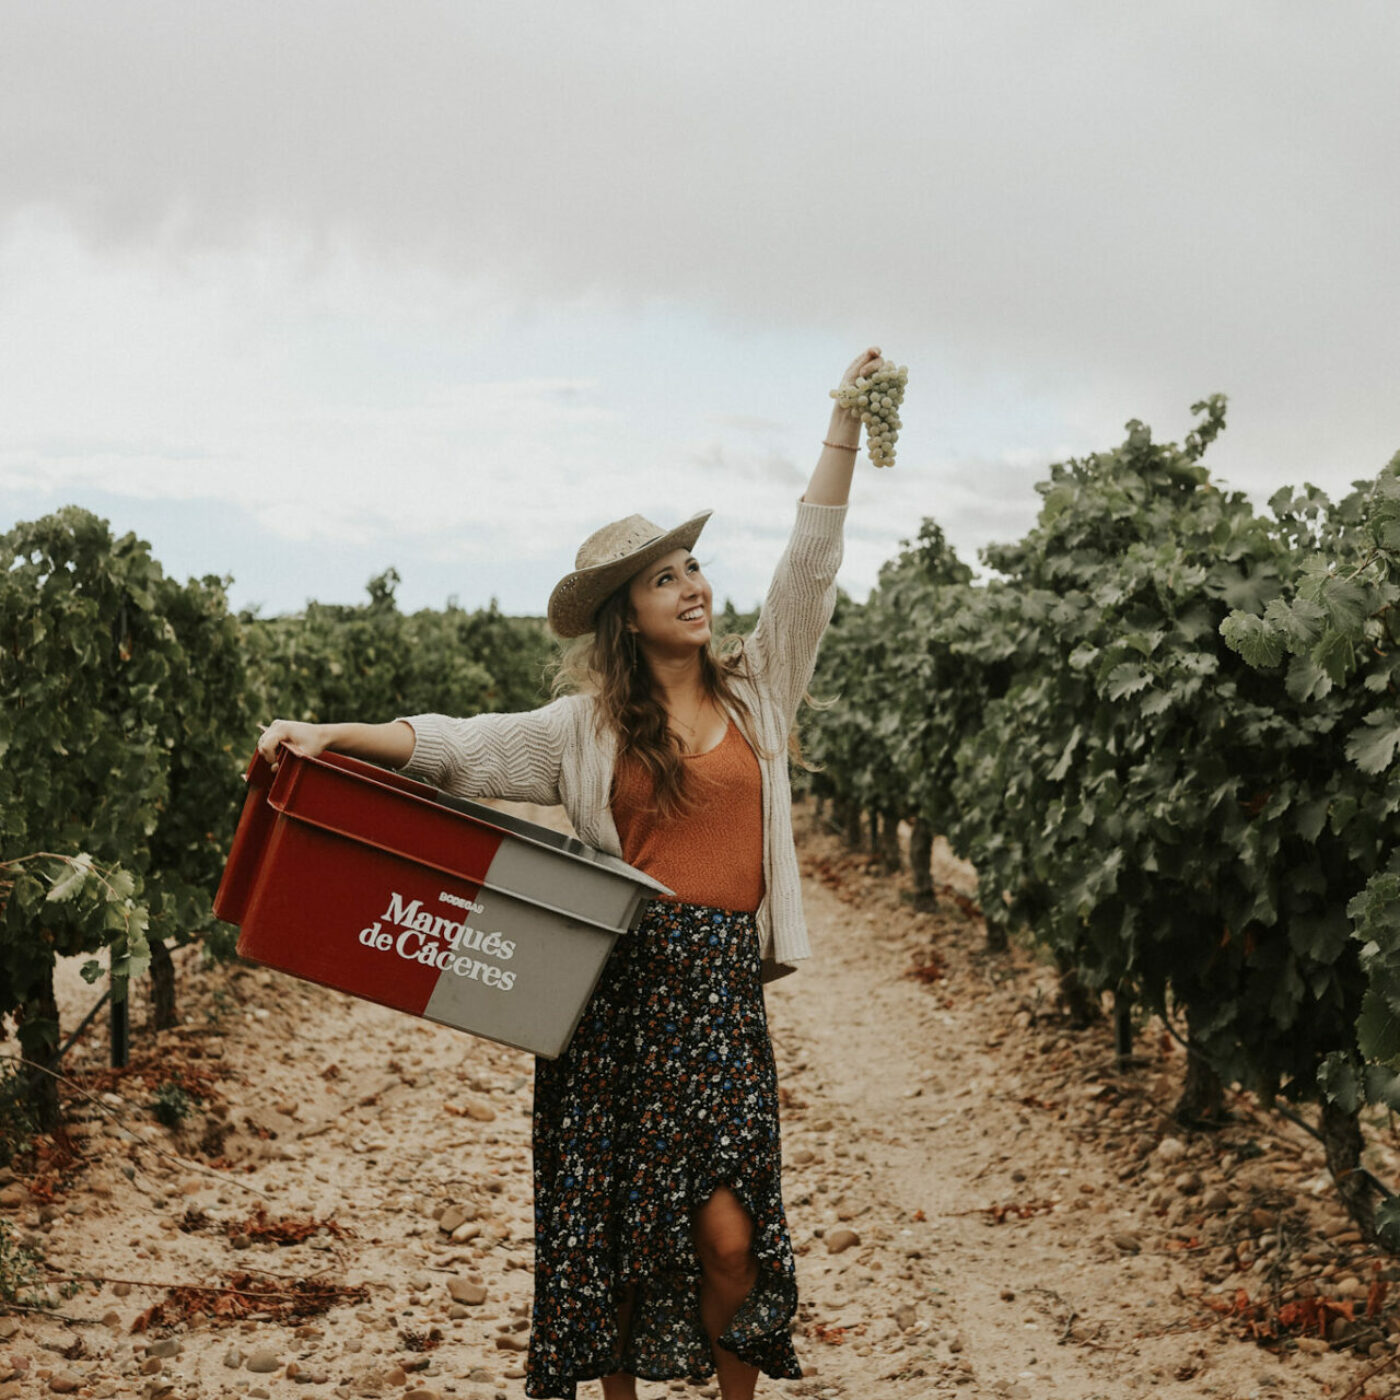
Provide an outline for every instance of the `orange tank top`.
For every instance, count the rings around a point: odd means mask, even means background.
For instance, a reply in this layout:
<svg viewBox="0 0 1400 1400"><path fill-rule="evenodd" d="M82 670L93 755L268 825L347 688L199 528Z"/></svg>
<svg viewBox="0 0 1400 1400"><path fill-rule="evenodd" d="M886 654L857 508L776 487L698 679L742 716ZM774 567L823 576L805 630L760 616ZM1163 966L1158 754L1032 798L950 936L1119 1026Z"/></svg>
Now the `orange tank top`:
<svg viewBox="0 0 1400 1400"><path fill-rule="evenodd" d="M667 820L656 812L652 779L643 764L625 755L617 763L611 808L626 861L669 887L682 902L740 911L756 912L764 893L762 779L758 759L732 720L720 744L705 753L684 756L689 811Z"/></svg>

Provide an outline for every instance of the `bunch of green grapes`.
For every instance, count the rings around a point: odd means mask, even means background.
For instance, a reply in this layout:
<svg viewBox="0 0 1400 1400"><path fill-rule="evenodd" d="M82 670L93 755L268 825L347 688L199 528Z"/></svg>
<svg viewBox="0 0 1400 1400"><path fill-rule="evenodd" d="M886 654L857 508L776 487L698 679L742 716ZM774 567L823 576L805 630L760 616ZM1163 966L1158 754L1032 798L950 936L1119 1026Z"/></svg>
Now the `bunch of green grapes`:
<svg viewBox="0 0 1400 1400"><path fill-rule="evenodd" d="M884 363L869 376L864 376L831 392L831 396L850 414L866 425L867 447L871 461L877 467L893 466L898 432L901 425L898 411L903 399L908 374L907 367Z"/></svg>

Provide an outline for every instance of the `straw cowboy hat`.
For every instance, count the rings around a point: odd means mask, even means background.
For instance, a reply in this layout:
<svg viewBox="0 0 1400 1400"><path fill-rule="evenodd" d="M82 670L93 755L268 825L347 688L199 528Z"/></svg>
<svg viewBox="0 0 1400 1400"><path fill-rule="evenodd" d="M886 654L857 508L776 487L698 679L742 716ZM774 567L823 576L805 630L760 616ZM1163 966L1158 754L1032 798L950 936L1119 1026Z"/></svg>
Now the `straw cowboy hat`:
<svg viewBox="0 0 1400 1400"><path fill-rule="evenodd" d="M551 595L547 611L549 624L560 638L573 638L592 630L597 609L609 596L650 563L676 549L692 550L705 524L713 512L706 509L668 532L638 514L606 525L588 537L578 551L574 571L558 582Z"/></svg>

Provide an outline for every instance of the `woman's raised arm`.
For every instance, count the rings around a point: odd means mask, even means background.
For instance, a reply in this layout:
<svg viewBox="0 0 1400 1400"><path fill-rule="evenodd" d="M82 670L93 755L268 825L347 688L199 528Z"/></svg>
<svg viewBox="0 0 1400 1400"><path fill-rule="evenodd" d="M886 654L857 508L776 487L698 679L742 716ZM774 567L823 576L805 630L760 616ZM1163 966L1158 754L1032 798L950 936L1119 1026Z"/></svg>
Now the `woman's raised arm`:
<svg viewBox="0 0 1400 1400"><path fill-rule="evenodd" d="M802 499L814 505L843 505L848 502L849 490L860 441L861 423L838 404L833 406L830 424L822 450ZM848 368L841 381L844 385L879 368L882 359L879 347L870 347L859 355Z"/></svg>

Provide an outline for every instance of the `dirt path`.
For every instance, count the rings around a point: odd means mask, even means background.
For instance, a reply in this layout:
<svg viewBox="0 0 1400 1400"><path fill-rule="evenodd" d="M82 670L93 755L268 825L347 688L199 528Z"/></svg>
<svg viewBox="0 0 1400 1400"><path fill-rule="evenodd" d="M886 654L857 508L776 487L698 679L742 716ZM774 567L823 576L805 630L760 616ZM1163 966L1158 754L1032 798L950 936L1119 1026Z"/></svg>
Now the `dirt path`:
<svg viewBox="0 0 1400 1400"><path fill-rule="evenodd" d="M1158 1042L1130 1074L1116 1072L1106 1030L1071 1035L1054 1010L1052 980L1025 954L992 961L979 954L980 927L957 910L921 916L822 833L801 833L815 959L768 991L783 1090L786 1193L802 1296L796 1336L807 1379L760 1385L760 1395L930 1397L1218 1397L1390 1394L1390 1371L1349 1390L1393 1355L1386 1317L1359 1322L1381 1279L1316 1181L1321 1160L1304 1138L1237 1105L1238 1123L1220 1135L1183 1135L1160 1116L1181 1057ZM133 1072L72 1115L80 1165L54 1160L37 1180L0 1173L0 1219L52 1269L102 1277L65 1299L49 1284L52 1309L93 1325L31 1315L0 1317L0 1397L62 1393L167 1397L521 1396L531 1264L529 1134L530 1058L257 968L196 973L183 978L185 1026L144 1046ZM1253 1315L1227 1316L1241 1290L1280 1302L1331 1297L1339 1351L1316 1339L1276 1356L1236 1337ZM205 1098L174 1133L153 1121L148 1105L171 1082ZM325 1312L311 1295L328 1284L350 1291ZM678 1383L642 1385L643 1396L696 1392ZM938 874L955 885L967 875L944 863ZM169 1295L171 1283L212 1289Z"/></svg>

